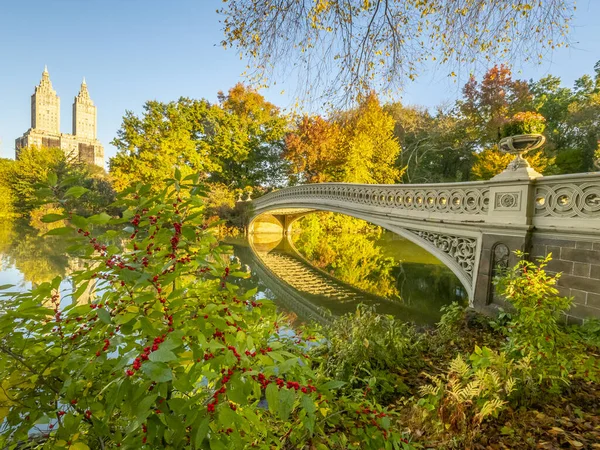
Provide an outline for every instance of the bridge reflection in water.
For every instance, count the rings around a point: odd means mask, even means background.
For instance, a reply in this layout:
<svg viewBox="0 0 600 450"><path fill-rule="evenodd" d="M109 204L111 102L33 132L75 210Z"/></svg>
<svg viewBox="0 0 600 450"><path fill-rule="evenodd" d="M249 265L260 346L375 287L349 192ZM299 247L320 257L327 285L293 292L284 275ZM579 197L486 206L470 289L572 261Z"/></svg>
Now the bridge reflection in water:
<svg viewBox="0 0 600 450"><path fill-rule="evenodd" d="M334 277L328 273L314 266L299 253L285 236L273 233L255 233L249 237L249 241L234 243L234 252L241 262L249 266L253 276L259 283L259 288L267 298L274 300L279 307L298 316L301 321L316 321L326 325L336 316L355 311L359 304L373 305L379 313L391 314L403 320L421 324L433 324L440 318L440 306L454 300L466 300L466 294L453 274L442 265L418 264L401 264L398 276L399 290L403 299L389 299L363 291Z"/></svg>

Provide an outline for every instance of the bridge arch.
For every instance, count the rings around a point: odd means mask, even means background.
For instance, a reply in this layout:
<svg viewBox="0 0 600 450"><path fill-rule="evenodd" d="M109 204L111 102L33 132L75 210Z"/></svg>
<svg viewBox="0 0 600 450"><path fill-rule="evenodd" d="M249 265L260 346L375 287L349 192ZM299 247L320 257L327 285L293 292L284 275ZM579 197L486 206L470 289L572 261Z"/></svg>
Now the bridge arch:
<svg viewBox="0 0 600 450"><path fill-rule="evenodd" d="M269 193L253 201L252 224L261 214L270 213L277 217L283 231L300 216L315 210L336 212L365 220L405 237L434 254L455 273L469 294L470 304L479 310L491 312L504 305L504 300L493 295L492 280L498 263L507 266L517 264L516 249L526 252L533 258L553 253L553 259L547 271L564 273L558 282L561 295L574 297L573 308L566 313L566 321L579 323L590 317L600 318L600 211L600 172L542 177L531 169L513 165L491 180L483 182L449 183L418 185L370 185L346 183L322 183L289 187Z"/></svg>
<svg viewBox="0 0 600 450"><path fill-rule="evenodd" d="M410 224L405 226L374 216L340 207L328 205L314 205L312 209L290 203L284 208L263 209L252 217L249 227L249 233L258 232L257 227L261 220L275 218L279 223L282 236L290 234L293 223L306 215L317 212L334 212L360 219L381 227L406 239L416 244L437 258L454 273L465 289L471 306L474 294L474 276L479 262L478 255L480 254L481 232L460 230L457 234L448 234L429 226Z"/></svg>

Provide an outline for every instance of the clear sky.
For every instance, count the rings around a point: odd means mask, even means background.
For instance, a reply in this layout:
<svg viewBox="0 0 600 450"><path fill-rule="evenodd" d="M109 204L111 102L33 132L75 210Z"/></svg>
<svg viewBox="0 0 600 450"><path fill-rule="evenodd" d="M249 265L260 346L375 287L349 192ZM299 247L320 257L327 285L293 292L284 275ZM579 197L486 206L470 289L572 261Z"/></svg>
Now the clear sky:
<svg viewBox="0 0 600 450"><path fill-rule="evenodd" d="M115 149L109 143L115 135L126 109L140 112L145 101L152 99L168 101L184 96L215 101L218 90L225 91L244 78L240 77L245 65L232 50L225 50L218 44L222 38L221 26L215 10L223 5L221 0L3 0L0 8L0 157L14 158L14 140L30 127L30 98L46 63L54 87L61 99L61 132L71 133L72 103L84 75L92 98L98 108L98 137L104 145L107 158L115 154ZM600 58L600 0L580 0L571 36L574 45L569 49L558 50L541 65L525 65L515 68L518 78L536 79L551 73L561 77L565 85L569 86L584 73L592 73L593 66ZM444 102L456 100L465 78L456 83L447 78L444 71L432 68L415 82L406 84L403 102L431 107ZM278 86L264 93L268 100L284 108L290 106L295 85L292 80L286 83L279 80ZM283 85L287 93L280 94Z"/></svg>

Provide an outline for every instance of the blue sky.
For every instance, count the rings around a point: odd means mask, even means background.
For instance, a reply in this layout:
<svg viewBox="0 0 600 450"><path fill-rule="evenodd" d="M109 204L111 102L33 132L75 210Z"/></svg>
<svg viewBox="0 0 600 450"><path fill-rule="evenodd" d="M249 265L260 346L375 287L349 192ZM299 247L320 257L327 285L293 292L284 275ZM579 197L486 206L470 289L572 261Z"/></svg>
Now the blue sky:
<svg viewBox="0 0 600 450"><path fill-rule="evenodd" d="M98 137L104 145L107 158L114 155L115 149L109 143L115 135L126 109L140 112L144 102L151 99L167 101L183 96L215 101L218 90L225 91L241 80L245 65L232 50L225 50L219 45L222 35L219 17L214 11L224 3L220 0L11 0L3 2L0 11L0 157L14 158L14 140L30 127L30 98L46 63L54 86L61 98L61 132L70 133L72 103L84 75L93 100L98 108ZM565 85L569 86L584 73L592 73L593 66L600 58L600 0L580 0L571 36L573 47L558 50L541 65L525 65L514 67L519 78L536 79L551 73L561 77ZM409 104L419 104L431 107L457 98L465 78L456 83L447 77L443 69L436 70L433 66L416 81L406 85L402 100ZM276 88L263 92L268 100L284 108L293 105L294 82L278 82ZM287 93L280 94L283 85Z"/></svg>

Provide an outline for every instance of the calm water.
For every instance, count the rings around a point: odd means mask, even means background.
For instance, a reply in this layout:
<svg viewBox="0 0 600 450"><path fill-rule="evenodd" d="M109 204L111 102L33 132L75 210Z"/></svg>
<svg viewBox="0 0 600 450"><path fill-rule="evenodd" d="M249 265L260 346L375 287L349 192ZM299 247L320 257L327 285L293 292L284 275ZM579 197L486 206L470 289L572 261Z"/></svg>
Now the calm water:
<svg viewBox="0 0 600 450"><path fill-rule="evenodd" d="M274 300L279 307L301 321L315 320L325 323L333 316L353 311L359 303L373 305L379 312L392 314L405 320L423 324L437 322L440 307L453 301L466 301L466 294L457 278L435 258L419 247L389 232L381 233L351 234L337 231L313 239L315 233L308 223L288 239L276 234L254 235L250 240L240 239L226 240L233 248L232 259L238 259L253 275L251 280L241 280L240 283L258 285L258 297ZM0 224L0 285L13 284L20 290L29 290L32 286L59 276L66 277L60 288L65 291L71 290L68 275L79 267L77 260L66 256L67 243L61 238L42 238L38 231L21 222L4 220Z"/></svg>

